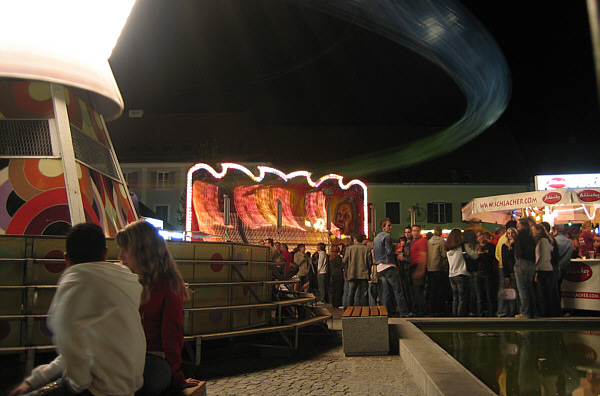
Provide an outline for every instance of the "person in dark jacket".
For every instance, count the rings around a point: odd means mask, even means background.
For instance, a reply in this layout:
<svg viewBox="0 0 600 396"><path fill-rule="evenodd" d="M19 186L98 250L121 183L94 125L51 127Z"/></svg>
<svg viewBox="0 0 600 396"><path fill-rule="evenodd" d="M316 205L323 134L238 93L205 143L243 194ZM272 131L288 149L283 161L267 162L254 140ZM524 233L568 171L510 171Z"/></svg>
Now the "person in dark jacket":
<svg viewBox="0 0 600 396"><path fill-rule="evenodd" d="M486 312L489 317L495 316L496 310L496 304L498 284L497 275L494 271L495 247L490 241L492 237L490 233L479 230L476 232L478 242L477 249L478 256L477 261L477 268L475 276L477 303L477 316L484 317Z"/></svg>
<svg viewBox="0 0 600 396"><path fill-rule="evenodd" d="M343 305L342 299L344 284L344 264L340 255L340 248L337 244L330 248L329 264L331 287L331 302L333 308L338 308Z"/></svg>
<svg viewBox="0 0 600 396"><path fill-rule="evenodd" d="M516 282L514 269L515 265L515 241L517 237L517 230L512 227L508 228L506 233L507 237L506 242L502 244L502 258L503 266L502 270L503 274L503 287L516 289ZM518 302L517 300L509 300L507 306L507 316L513 316L517 314Z"/></svg>
<svg viewBox="0 0 600 396"><path fill-rule="evenodd" d="M515 276L521 304L521 313L515 317L528 318L534 318L536 293L534 284L535 270L535 253L536 243L530 230L530 225L528 219L523 218L518 220L517 227L518 232L515 247L515 255L516 259L515 268Z"/></svg>

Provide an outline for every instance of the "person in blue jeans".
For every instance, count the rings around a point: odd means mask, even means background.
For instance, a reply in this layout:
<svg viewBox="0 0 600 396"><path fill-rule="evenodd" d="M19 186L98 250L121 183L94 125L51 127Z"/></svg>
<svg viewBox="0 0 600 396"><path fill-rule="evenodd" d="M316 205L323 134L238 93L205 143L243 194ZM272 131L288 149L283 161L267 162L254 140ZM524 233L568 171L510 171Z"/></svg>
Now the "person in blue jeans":
<svg viewBox="0 0 600 396"><path fill-rule="evenodd" d="M329 264L329 260L328 256L325 251L326 247L325 243L319 243L317 246L317 252L318 256L317 263L317 278L319 294L319 301L323 303L329 303Z"/></svg>
<svg viewBox="0 0 600 396"><path fill-rule="evenodd" d="M467 269L466 258L476 259L478 257L477 252L464 242L462 232L460 229L455 228L450 232L444 245L449 265L449 279L451 286L453 295L452 304L452 313L454 317L462 317L469 316L468 304L470 281L470 275Z"/></svg>
<svg viewBox="0 0 600 396"><path fill-rule="evenodd" d="M536 243L530 230L530 224L526 218L521 218L517 224L517 238L515 241L515 253L516 261L514 269L518 292L521 302L521 313L515 316L522 318L533 318L535 315L535 306L536 294L534 282L535 274L535 253Z"/></svg>
<svg viewBox="0 0 600 396"><path fill-rule="evenodd" d="M391 307L389 306L390 294L394 294L400 317L408 317L409 313L400 284L399 274L395 262L395 249L392 243L390 233L392 228L392 224L389 218L385 218L380 221L381 232L375 238L373 244L374 259L377 266L377 270L382 287L382 296L383 302L388 312L391 312Z"/></svg>

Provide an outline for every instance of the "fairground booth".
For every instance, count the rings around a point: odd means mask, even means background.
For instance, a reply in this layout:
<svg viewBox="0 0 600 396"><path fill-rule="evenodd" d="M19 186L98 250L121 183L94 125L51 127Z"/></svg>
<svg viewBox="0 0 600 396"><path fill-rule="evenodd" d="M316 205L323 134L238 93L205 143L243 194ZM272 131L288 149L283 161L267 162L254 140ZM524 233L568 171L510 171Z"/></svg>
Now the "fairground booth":
<svg viewBox="0 0 600 396"><path fill-rule="evenodd" d="M190 240L229 241L241 243L260 244L267 238L286 243L292 247L300 243L313 246L321 242L326 243L348 242L352 235L357 233L368 234L367 186L356 178L345 183L341 175L328 174L315 181L311 178L311 173L306 171L296 171L287 174L271 167L258 166L256 174L240 164L222 163L219 172L203 162L190 168L187 179L186 229Z"/></svg>
<svg viewBox="0 0 600 396"><path fill-rule="evenodd" d="M600 174L586 174L584 175L560 175L536 176L536 191L478 198L472 200L462 208L462 217L464 221L477 221L504 225L508 220L532 216L538 221L546 221L552 224L580 224L588 220L597 225L600 220ZM562 306L566 308L600 311L600 257L572 259L561 286Z"/></svg>

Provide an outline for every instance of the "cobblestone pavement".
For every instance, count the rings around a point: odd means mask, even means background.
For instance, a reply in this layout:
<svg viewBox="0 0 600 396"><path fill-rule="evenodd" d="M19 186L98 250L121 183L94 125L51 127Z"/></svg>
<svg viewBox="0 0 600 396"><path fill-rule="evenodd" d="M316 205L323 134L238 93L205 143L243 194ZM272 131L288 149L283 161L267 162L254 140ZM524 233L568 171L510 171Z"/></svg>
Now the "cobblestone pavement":
<svg viewBox="0 0 600 396"><path fill-rule="evenodd" d="M270 352L271 357L261 358L258 352L244 356L204 362L195 372L197 378L207 381L207 394L212 395L263 395L275 394L322 395L423 395L422 391L413 378L398 355L359 357L345 357L343 350L340 330L335 330L332 336L301 336L299 350L290 353ZM334 329L341 328L340 322L338 318L334 322Z"/></svg>

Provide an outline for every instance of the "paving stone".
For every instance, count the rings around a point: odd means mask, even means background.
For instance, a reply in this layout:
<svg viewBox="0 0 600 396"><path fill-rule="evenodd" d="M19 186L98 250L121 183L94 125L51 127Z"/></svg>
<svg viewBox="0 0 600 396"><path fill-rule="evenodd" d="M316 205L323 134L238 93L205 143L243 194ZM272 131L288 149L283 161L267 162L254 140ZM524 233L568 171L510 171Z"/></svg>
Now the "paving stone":
<svg viewBox="0 0 600 396"><path fill-rule="evenodd" d="M298 350L286 357L268 358L259 358L260 354L202 363L193 374L197 378L207 381L207 393L214 395L252 395L267 396L271 394L289 393L309 395L424 395L423 391L409 373L400 356L396 355L384 356L365 356L345 357L341 340L341 331L335 331L332 336L324 336L324 341L317 341L308 345L302 344ZM372 376L376 373L379 381L374 382ZM341 319L334 319L334 328Z"/></svg>

